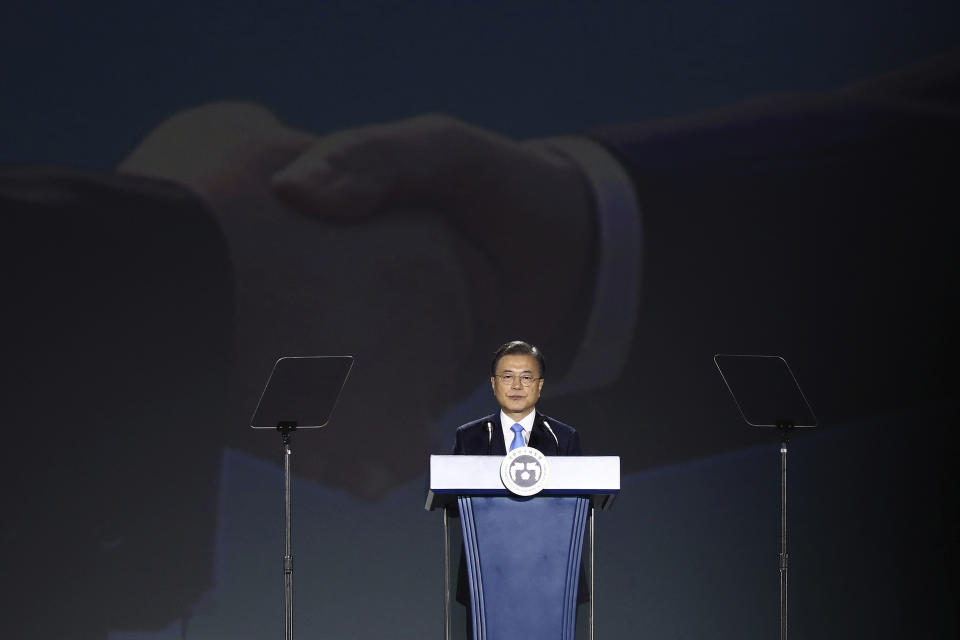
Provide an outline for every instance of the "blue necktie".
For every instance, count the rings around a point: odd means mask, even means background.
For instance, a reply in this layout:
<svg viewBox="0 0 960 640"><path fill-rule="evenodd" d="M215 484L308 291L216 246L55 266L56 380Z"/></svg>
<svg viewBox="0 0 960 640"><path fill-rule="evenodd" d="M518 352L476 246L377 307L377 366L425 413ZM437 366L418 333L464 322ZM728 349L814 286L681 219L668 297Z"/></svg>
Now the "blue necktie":
<svg viewBox="0 0 960 640"><path fill-rule="evenodd" d="M519 423L515 423L511 428L511 429L515 434L514 438L510 446L511 451L516 448L525 446L525 442L522 434L523 428Z"/></svg>

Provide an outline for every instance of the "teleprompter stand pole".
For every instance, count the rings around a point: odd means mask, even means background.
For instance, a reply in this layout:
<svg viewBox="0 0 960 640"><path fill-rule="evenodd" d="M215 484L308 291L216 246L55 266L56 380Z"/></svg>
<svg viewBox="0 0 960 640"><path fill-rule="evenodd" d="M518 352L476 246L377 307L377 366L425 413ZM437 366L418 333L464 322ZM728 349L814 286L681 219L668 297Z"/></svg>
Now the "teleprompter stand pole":
<svg viewBox="0 0 960 640"><path fill-rule="evenodd" d="M793 425L787 421L776 425L781 436L780 453L780 471L781 485L780 508L780 548L779 559L780 605L780 629L779 636L780 640L787 640L788 618L788 564L787 541L787 455L789 438Z"/></svg>
<svg viewBox="0 0 960 640"><path fill-rule="evenodd" d="M779 615L779 640L788 640L788 562L787 539L787 457L789 440L794 428L816 428L817 420L786 360L780 356L753 355L715 354L714 361L744 421L749 425L756 427L776 428L780 437L780 543L778 567L780 592Z"/></svg>
<svg viewBox="0 0 960 640"><path fill-rule="evenodd" d="M284 640L293 640L293 559L291 547L291 477L292 435L295 430L317 429L327 425L353 364L353 356L289 356L279 358L275 363L250 422L251 428L275 430L282 435L284 470L285 549L283 559L284 605Z"/></svg>
<svg viewBox="0 0 960 640"><path fill-rule="evenodd" d="M284 461L284 499L285 521L285 549L283 559L284 593L284 640L293 640L293 561L291 539L291 479L292 433L296 428L296 422L282 422L276 427L282 436Z"/></svg>

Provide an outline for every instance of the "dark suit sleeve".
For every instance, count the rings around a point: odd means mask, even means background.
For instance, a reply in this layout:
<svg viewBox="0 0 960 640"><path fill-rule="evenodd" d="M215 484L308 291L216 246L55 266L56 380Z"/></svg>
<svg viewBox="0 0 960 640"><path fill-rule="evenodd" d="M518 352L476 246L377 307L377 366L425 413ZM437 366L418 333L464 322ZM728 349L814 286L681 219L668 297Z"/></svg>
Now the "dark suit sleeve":
<svg viewBox="0 0 960 640"><path fill-rule="evenodd" d="M554 410L576 424L589 424L592 449L624 453L626 471L759 442L762 433L736 428L738 419L710 358L715 353L772 353L787 356L824 426L871 413L896 410L952 397L955 374L957 315L946 302L943 292L956 290L956 254L949 222L960 206L954 151L960 143L960 113L957 109L959 56L954 55L891 78L830 93L780 96L697 116L599 129L590 133L619 159L632 176L641 210L643 257L637 319L628 364L617 382L601 392L571 398ZM732 428L718 428L718 417Z"/></svg>
<svg viewBox="0 0 960 640"><path fill-rule="evenodd" d="M0 214L5 232L0 237L4 310L0 340L5 363L0 394L8 424L42 428L43 481L23 492L24 479L36 476L35 462L24 454L24 431L6 429L0 449L3 521L15 523L0 559L5 569L0 592L14 614L0 622L3 637L49 637L97 637L109 628L154 629L186 615L198 597L212 586L212 551L219 453L224 437L218 430L225 408L233 323L233 277L227 248L215 219L198 199L176 185L150 180L53 168L0 166ZM167 586L148 595L129 586L159 581Z"/></svg>

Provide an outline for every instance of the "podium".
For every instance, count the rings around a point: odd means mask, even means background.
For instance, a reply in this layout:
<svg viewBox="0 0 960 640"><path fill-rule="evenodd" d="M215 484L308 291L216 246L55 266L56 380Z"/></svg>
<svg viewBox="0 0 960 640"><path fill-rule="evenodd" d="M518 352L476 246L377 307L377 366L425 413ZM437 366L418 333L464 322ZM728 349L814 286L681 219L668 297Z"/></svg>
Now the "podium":
<svg viewBox="0 0 960 640"><path fill-rule="evenodd" d="M593 638L593 511L609 509L620 488L620 457L547 457L549 473L545 475L542 488L535 496L523 497L510 493L501 477L502 456L431 456L425 509L444 509L444 598L445 638L451 638L451 548L447 516L454 508L459 512L466 562L473 640L574 640L581 557L584 547L590 556L587 592L590 598L588 633Z"/></svg>

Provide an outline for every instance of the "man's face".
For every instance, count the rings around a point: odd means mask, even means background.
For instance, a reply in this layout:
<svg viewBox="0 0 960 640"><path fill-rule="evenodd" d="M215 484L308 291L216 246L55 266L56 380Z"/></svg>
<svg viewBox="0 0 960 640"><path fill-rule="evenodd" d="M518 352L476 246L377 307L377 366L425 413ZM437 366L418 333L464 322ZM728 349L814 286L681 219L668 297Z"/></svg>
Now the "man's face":
<svg viewBox="0 0 960 640"><path fill-rule="evenodd" d="M491 382L494 394L505 414L515 419L520 419L529 413L537 403L544 382L541 376L536 358L529 355L504 355L498 362L496 368L496 375L491 378ZM535 379L528 386L523 386L522 379L525 375ZM512 382L508 383L503 381L503 375L513 375Z"/></svg>

